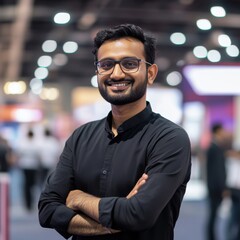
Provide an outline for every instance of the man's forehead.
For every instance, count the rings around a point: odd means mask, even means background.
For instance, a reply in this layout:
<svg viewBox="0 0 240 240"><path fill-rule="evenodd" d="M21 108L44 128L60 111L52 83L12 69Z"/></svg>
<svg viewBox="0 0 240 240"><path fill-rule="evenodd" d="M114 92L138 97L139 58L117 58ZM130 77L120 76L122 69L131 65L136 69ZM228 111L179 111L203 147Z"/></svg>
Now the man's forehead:
<svg viewBox="0 0 240 240"><path fill-rule="evenodd" d="M101 46L98 51L98 55L100 53L101 55L105 53L106 50L113 53L113 52L126 51L130 51L137 52L141 54L144 54L144 46L142 42L137 39L130 37L121 37L123 38L111 39L110 39L104 42Z"/></svg>

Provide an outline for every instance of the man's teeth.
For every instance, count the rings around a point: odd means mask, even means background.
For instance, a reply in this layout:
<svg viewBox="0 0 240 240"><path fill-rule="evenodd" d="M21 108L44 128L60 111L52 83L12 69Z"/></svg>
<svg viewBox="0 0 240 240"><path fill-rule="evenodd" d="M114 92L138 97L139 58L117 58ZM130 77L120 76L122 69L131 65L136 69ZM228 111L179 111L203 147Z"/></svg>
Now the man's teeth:
<svg viewBox="0 0 240 240"><path fill-rule="evenodd" d="M128 85L128 83L115 83L111 85L118 87L123 87Z"/></svg>

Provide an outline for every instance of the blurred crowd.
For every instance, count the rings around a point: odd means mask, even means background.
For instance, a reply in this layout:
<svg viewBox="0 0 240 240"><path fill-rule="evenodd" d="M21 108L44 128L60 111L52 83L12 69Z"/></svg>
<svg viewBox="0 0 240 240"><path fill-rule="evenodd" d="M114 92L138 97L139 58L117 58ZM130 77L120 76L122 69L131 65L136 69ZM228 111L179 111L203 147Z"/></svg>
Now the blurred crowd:
<svg viewBox="0 0 240 240"><path fill-rule="evenodd" d="M21 192L24 205L25 209L29 211L36 209L36 197L35 195L37 187L40 192L48 176L57 163L62 148L61 143L59 140L52 132L49 128L43 128L42 133L36 132L34 128L30 128L25 131L25 134L20 138L15 146L11 146L9 142L0 135L0 172L10 173L12 169L18 169L21 173L22 179L23 177Z"/></svg>

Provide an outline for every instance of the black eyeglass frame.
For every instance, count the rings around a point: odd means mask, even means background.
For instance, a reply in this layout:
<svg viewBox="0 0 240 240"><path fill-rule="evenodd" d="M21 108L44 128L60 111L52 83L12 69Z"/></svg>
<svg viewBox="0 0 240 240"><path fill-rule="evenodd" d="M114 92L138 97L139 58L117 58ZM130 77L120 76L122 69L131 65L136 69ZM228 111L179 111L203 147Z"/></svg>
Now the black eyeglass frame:
<svg viewBox="0 0 240 240"><path fill-rule="evenodd" d="M142 59L131 57L126 57L128 58L124 58L120 60L108 59L101 60L99 61L95 61L94 64L96 67L96 72L100 75L109 75L113 73L114 69L116 64L119 64L120 67L122 72L127 73L134 73L138 71L139 69L140 64L139 64L140 62L144 62L147 65L151 66L152 64ZM122 61L127 60L129 59L130 60L137 60L138 62L138 65L136 69L130 70L132 69L128 70L124 69L124 68L121 63ZM113 62L114 64L112 68L108 70L104 71L103 71L100 73L98 69L98 64L103 61L106 61L104 60L109 60Z"/></svg>

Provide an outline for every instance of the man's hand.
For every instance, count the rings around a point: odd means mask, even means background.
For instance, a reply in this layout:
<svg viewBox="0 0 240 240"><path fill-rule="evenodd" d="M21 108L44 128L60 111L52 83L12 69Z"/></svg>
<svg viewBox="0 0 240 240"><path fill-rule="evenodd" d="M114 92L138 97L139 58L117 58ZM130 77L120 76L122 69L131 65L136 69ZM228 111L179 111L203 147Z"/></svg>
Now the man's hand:
<svg viewBox="0 0 240 240"><path fill-rule="evenodd" d="M67 197L66 202L66 206L76 211L80 209L78 209L79 198L82 191L78 190L73 190L71 191L70 191Z"/></svg>
<svg viewBox="0 0 240 240"><path fill-rule="evenodd" d="M126 198L128 199L132 197L136 194L137 194L138 190L140 189L143 184L145 184L148 177L148 175L144 173L140 179L139 179L134 187L131 191L127 196Z"/></svg>
<svg viewBox="0 0 240 240"><path fill-rule="evenodd" d="M66 206L76 211L80 211L91 218L96 221L98 221L99 216L98 207L100 199L100 198L94 196L84 192L80 190L72 190L68 195L66 201Z"/></svg>

